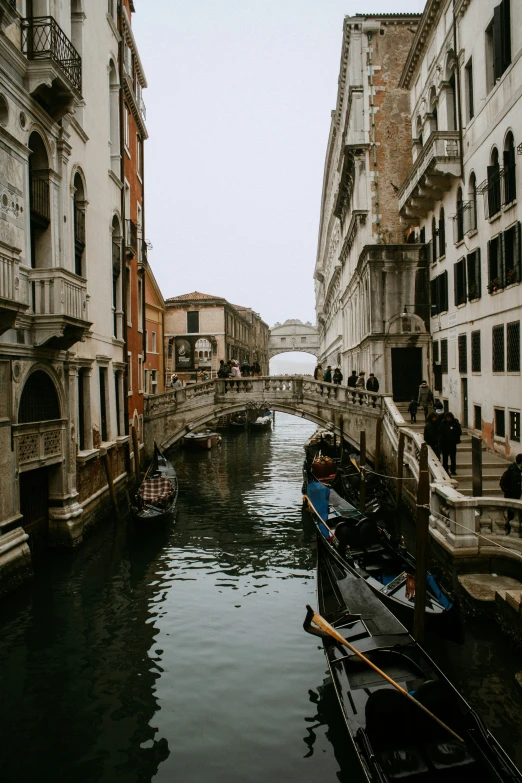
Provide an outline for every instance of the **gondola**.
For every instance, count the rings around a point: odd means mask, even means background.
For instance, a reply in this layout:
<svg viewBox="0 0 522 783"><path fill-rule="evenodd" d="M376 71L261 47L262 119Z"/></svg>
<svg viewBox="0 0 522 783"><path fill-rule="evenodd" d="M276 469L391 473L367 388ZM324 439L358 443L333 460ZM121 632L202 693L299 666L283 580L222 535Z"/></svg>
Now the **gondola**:
<svg viewBox="0 0 522 783"><path fill-rule="evenodd" d="M259 416L253 421L247 420L247 425L249 430L256 432L265 431L271 428L272 420L272 413L270 410L266 410L263 414Z"/></svg>
<svg viewBox="0 0 522 783"><path fill-rule="evenodd" d="M357 577L365 581L378 598L395 614L408 630L412 631L415 600L415 559L403 546L393 541L387 531L362 513L332 490L317 482L310 482L307 487L306 498L319 534L320 544L340 566L349 570ZM439 585L433 574L428 574L426 597L426 632L442 635L454 641L461 641L461 619L458 603Z"/></svg>
<svg viewBox="0 0 522 783"><path fill-rule="evenodd" d="M317 589L320 619L309 607L304 627L307 632L321 636L331 676L347 729L365 779L371 783L522 783L521 773L470 706L420 646L416 644L399 620L378 600L365 581L330 556L323 546L318 546ZM330 636L321 622L323 617L342 637L432 714L428 714L352 651ZM434 714L444 726L435 721Z"/></svg>
<svg viewBox="0 0 522 783"><path fill-rule="evenodd" d="M230 426L236 428L245 428L247 420L245 412L238 412L230 416L229 423Z"/></svg>
<svg viewBox="0 0 522 783"><path fill-rule="evenodd" d="M178 494L178 482L176 473L171 463L166 458L155 443L153 457L131 507L131 514L134 521L145 526L153 527L172 519L175 510Z"/></svg>

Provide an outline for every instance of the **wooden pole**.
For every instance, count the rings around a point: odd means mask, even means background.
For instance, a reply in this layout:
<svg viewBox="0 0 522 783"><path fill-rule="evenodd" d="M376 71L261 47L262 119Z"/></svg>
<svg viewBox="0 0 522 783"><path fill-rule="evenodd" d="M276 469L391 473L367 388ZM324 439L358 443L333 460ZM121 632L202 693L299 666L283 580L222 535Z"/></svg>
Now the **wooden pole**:
<svg viewBox="0 0 522 783"><path fill-rule="evenodd" d="M405 434L402 430L401 430L399 434L397 460L397 476L396 499L397 506L399 506L402 498L404 463Z"/></svg>
<svg viewBox="0 0 522 783"><path fill-rule="evenodd" d="M382 419L383 418L379 417L376 422L376 441L375 450L374 469L377 473L380 469L381 451L382 427Z"/></svg>
<svg viewBox="0 0 522 783"><path fill-rule="evenodd" d="M360 511L364 513L366 504L366 473L365 469L366 463L366 434L364 429L360 433L360 461L361 473L360 496Z"/></svg>
<svg viewBox="0 0 522 783"><path fill-rule="evenodd" d="M482 437L473 435L471 441L472 439L472 475L473 497L482 497Z"/></svg>
<svg viewBox="0 0 522 783"><path fill-rule="evenodd" d="M427 566L428 552L429 526L429 515L430 485L428 463L428 445L424 442L421 447L419 463L419 477L417 497L416 536L416 560L415 583L414 628L413 636L417 642L422 642L424 638L424 632L426 601Z"/></svg>
<svg viewBox="0 0 522 783"><path fill-rule="evenodd" d="M114 513L117 520L119 519L119 514L116 495L112 474L112 470L108 452L106 451L103 455L103 461L107 479L111 501L113 508Z"/></svg>
<svg viewBox="0 0 522 783"><path fill-rule="evenodd" d="M139 442L138 435L136 427L132 424L132 435L134 458L134 469L136 478L138 482L141 480L140 453L139 446Z"/></svg>

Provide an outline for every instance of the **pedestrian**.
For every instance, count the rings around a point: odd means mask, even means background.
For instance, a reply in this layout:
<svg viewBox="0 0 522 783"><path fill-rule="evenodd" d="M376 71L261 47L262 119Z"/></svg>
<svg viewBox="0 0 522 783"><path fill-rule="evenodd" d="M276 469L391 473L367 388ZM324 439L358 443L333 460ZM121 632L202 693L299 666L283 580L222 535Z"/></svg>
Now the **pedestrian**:
<svg viewBox="0 0 522 783"><path fill-rule="evenodd" d="M439 427L440 423L439 418L435 412L428 415L428 419L425 425L423 436L425 442L431 447L438 458L440 459L439 432Z"/></svg>
<svg viewBox="0 0 522 783"><path fill-rule="evenodd" d="M240 368L238 362L234 360L232 363L232 366L231 377L238 379L242 377Z"/></svg>
<svg viewBox="0 0 522 783"><path fill-rule="evenodd" d="M326 370L324 373L324 382L331 383L332 383L332 372L331 367L332 366L328 365Z"/></svg>
<svg viewBox="0 0 522 783"><path fill-rule="evenodd" d="M365 386L365 372L361 371L358 376L355 384L356 388L364 390Z"/></svg>
<svg viewBox="0 0 522 783"><path fill-rule="evenodd" d="M418 400L419 407L420 406L423 408L426 422L427 420L429 409L433 407L434 398L433 394L425 380L424 379L419 387Z"/></svg>
<svg viewBox="0 0 522 783"><path fill-rule="evenodd" d="M504 494L504 498L516 499L520 499L522 494L522 453L517 455L515 462L509 466L500 479L500 486ZM511 531L511 522L514 518L516 509L508 508L507 513L507 520L504 529L507 536Z"/></svg>
<svg viewBox="0 0 522 783"><path fill-rule="evenodd" d="M323 381L324 375L323 368L322 370L322 365L319 361L314 371L314 379L318 381Z"/></svg>
<svg viewBox="0 0 522 783"><path fill-rule="evenodd" d="M439 426L439 445L442 456L443 466L447 473L449 473L448 464L448 459L451 464L451 474L456 476L456 452L457 446L460 442L462 433L460 424L451 412L447 411Z"/></svg>
<svg viewBox="0 0 522 783"><path fill-rule="evenodd" d="M408 412L410 413L411 423L416 423L416 419L418 404L416 398L412 398L408 407Z"/></svg>
<svg viewBox="0 0 522 783"><path fill-rule="evenodd" d="M340 385L342 383L343 377L342 373L339 367L335 367L337 368L334 370L333 379L333 383L336 384Z"/></svg>
<svg viewBox="0 0 522 783"><path fill-rule="evenodd" d="M253 376L258 378L261 374L261 368L258 362L257 361L253 363L252 368Z"/></svg>
<svg viewBox="0 0 522 783"><path fill-rule="evenodd" d="M173 390L177 390L181 388L182 388L182 383L180 379L178 378L177 374L174 373L171 378L171 385Z"/></svg>
<svg viewBox="0 0 522 783"><path fill-rule="evenodd" d="M246 359L245 359L242 364L240 370L241 368L241 373L242 377L249 377L251 369L249 364Z"/></svg>
<svg viewBox="0 0 522 783"><path fill-rule="evenodd" d="M352 370L351 374L348 379L347 383L348 387L354 387L356 386L357 378L357 374L356 370Z"/></svg>
<svg viewBox="0 0 522 783"><path fill-rule="evenodd" d="M366 389L369 391L376 393L379 391L379 384L378 380L375 376L374 373L370 373L369 377L366 384Z"/></svg>
<svg viewBox="0 0 522 783"><path fill-rule="evenodd" d="M228 365L225 364L224 360L220 360L220 366L217 372L217 376L220 378L228 378L229 376L230 371Z"/></svg>

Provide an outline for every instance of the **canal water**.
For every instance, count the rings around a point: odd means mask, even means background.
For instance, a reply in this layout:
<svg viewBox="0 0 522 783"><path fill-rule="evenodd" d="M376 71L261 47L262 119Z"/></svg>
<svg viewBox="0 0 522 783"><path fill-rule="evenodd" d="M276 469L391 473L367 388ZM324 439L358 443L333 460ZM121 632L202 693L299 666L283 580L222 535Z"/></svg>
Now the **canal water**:
<svg viewBox="0 0 522 783"><path fill-rule="evenodd" d="M313 526L301 510L303 444L315 426L298 418L279 414L271 433L231 433L211 453L178 451L172 453L181 483L176 522L156 536L138 536L129 522L112 522L95 531L75 555L51 554L40 568L36 580L0 604L1 780L5 783L73 783L167 783L228 783L232 780L265 783L269 780L308 783L360 780L318 641L301 630L307 603L315 604L315 559ZM462 648L441 644L434 653L521 766L522 691L517 691L513 674L522 667L519 656L493 627L472 627Z"/></svg>

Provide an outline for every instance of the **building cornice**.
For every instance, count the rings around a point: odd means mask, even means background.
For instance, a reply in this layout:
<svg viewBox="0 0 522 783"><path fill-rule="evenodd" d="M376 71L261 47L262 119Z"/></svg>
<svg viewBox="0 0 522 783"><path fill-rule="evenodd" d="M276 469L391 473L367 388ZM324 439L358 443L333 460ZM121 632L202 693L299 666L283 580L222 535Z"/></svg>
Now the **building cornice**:
<svg viewBox="0 0 522 783"><path fill-rule="evenodd" d="M134 37L130 20L125 6L123 6L123 28L124 36L128 44L131 48L135 57L135 63L136 67L142 87L146 88L148 86L147 81L140 57L137 45Z"/></svg>
<svg viewBox="0 0 522 783"><path fill-rule="evenodd" d="M132 113L140 130L143 139L148 139L148 133L140 110L137 103L131 79L127 73L125 73L123 81L124 91Z"/></svg>
<svg viewBox="0 0 522 783"><path fill-rule="evenodd" d="M428 0L427 4L421 18L414 36L399 82L399 87L409 89L427 48L428 39L440 16L444 2L444 0Z"/></svg>

